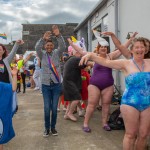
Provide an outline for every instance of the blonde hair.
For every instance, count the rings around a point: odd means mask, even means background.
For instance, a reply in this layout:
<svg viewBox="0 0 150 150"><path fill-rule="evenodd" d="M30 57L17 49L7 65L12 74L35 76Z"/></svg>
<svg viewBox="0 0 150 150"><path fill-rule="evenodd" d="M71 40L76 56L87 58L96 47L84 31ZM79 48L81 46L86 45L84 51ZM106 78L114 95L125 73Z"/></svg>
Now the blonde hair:
<svg viewBox="0 0 150 150"><path fill-rule="evenodd" d="M136 39L132 40L130 48L130 50L132 50L135 43L138 42L142 42L146 48L146 43L145 38L141 37L138 38L134 38Z"/></svg>

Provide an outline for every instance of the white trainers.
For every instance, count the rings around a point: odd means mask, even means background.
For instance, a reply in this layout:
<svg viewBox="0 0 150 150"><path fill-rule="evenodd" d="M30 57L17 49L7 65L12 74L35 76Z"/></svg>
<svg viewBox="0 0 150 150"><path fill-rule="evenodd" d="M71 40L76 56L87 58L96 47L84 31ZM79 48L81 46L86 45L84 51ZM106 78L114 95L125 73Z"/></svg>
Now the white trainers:
<svg viewBox="0 0 150 150"><path fill-rule="evenodd" d="M78 113L79 117L84 117L85 113L84 110L79 110Z"/></svg>
<svg viewBox="0 0 150 150"><path fill-rule="evenodd" d="M64 106L63 111L65 112L67 110Z"/></svg>
<svg viewBox="0 0 150 150"><path fill-rule="evenodd" d="M35 87L34 90L34 91L39 90L39 87Z"/></svg>

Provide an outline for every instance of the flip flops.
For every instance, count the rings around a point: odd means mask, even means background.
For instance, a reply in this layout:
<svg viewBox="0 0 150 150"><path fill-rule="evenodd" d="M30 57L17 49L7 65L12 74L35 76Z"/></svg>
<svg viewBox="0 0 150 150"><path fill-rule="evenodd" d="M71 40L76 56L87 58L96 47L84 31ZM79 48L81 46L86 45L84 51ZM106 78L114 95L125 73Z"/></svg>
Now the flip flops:
<svg viewBox="0 0 150 150"><path fill-rule="evenodd" d="M84 127L83 125L82 129L84 132L89 133L91 132L91 129L88 127Z"/></svg>
<svg viewBox="0 0 150 150"><path fill-rule="evenodd" d="M103 129L106 131L111 131L111 129L109 125L107 124L103 126Z"/></svg>

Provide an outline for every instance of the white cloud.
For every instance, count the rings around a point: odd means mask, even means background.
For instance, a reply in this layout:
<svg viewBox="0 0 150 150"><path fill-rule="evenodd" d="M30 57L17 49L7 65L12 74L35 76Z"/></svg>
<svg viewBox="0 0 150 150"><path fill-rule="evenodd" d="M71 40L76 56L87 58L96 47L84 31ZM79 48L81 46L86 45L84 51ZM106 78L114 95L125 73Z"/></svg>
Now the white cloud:
<svg viewBox="0 0 150 150"><path fill-rule="evenodd" d="M0 0L1 7L4 10L0 12L0 24L1 28L0 29L0 33L4 33L8 34L9 39L8 40L9 42L11 38L11 34L16 41L17 35L15 34L19 34L18 38L19 36L20 38L22 27L21 23L26 23L27 21L31 23L60 23L75 22L77 23L84 19L85 17L88 13L99 0L82 0L78 1L68 0L39 0L41 1L33 0Z"/></svg>

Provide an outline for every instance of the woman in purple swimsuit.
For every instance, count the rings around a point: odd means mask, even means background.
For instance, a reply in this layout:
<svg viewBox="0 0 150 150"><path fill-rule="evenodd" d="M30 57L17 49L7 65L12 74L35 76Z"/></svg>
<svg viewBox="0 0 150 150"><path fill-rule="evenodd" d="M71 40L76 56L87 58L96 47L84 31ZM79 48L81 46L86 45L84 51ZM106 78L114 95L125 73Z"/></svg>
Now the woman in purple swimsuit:
<svg viewBox="0 0 150 150"><path fill-rule="evenodd" d="M112 97L114 90L113 86L114 82L112 74L112 69L100 65L95 63L93 69L93 73L90 79L90 83L88 89L88 105L86 111L83 127L83 131L87 132L91 132L91 130L89 127L89 121L98 103L100 98L101 98L102 106L102 125L104 129L104 130L109 131L111 130L107 123L109 113L110 105ZM108 54L107 55L108 49L108 47L99 45L98 50L99 48L99 56L107 59L112 60L117 59L121 54L119 50L117 50Z"/></svg>
<svg viewBox="0 0 150 150"><path fill-rule="evenodd" d="M94 64L93 72L92 76L90 80L90 84L88 87L88 105L86 111L85 118L84 122L83 129L85 132L90 132L91 130L88 125L90 119L100 98L101 98L102 102L102 120L103 128L108 131L109 130L111 130L107 123L108 118L109 110L110 105L114 89L113 86L114 82L112 74L112 69L105 67L102 66L98 64ZM121 54L119 50L117 50L108 54L108 46L102 46L99 44L98 43L98 48L99 56L103 57L104 58L113 60L114 59L118 58ZM79 49L69 40L68 40L71 46L72 46L77 50ZM84 53L81 55L85 55L85 51ZM81 52L82 54L82 51Z"/></svg>

